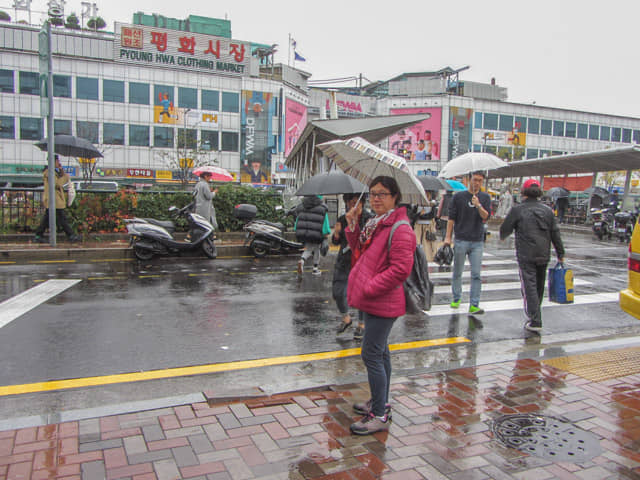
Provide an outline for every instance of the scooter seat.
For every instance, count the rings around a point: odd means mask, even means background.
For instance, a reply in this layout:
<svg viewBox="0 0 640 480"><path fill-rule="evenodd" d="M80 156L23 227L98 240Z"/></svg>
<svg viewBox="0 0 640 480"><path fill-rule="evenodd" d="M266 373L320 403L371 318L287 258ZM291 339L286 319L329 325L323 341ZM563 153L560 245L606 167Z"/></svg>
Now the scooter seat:
<svg viewBox="0 0 640 480"><path fill-rule="evenodd" d="M281 230L284 230L285 227L282 223L278 222L272 222L264 220L259 220L258 223L260 223L271 226L277 228Z"/></svg>

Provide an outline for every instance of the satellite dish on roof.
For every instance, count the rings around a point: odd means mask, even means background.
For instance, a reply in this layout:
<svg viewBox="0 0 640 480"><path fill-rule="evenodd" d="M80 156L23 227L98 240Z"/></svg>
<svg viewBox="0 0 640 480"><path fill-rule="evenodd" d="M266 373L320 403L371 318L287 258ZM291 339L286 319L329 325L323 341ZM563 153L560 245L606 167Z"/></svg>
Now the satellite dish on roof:
<svg viewBox="0 0 640 480"><path fill-rule="evenodd" d="M61 18L65 15L63 11L60 7L54 6L50 8L49 7L48 13L49 17L56 18Z"/></svg>

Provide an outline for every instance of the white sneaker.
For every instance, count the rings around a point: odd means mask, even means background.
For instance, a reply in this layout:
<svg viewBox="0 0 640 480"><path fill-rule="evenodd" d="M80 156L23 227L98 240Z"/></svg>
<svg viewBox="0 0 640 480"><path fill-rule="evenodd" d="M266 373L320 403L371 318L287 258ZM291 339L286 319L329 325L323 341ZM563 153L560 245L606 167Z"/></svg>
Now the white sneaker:
<svg viewBox="0 0 640 480"><path fill-rule="evenodd" d="M312 273L312 275L318 276L321 275L321 272L318 267L314 267Z"/></svg>

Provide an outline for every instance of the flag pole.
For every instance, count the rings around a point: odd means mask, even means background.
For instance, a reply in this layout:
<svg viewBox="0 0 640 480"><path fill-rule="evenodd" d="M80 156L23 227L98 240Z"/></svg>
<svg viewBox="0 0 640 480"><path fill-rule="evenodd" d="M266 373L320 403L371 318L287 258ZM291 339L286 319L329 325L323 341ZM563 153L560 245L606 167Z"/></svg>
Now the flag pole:
<svg viewBox="0 0 640 480"><path fill-rule="evenodd" d="M290 56L291 48L291 35L289 32L288 37L288 66L291 66L291 54Z"/></svg>

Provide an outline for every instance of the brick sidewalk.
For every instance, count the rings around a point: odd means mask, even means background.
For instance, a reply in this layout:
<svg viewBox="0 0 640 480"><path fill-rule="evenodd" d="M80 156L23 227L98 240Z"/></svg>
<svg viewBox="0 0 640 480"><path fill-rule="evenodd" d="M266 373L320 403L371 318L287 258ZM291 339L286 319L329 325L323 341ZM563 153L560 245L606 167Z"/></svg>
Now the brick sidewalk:
<svg viewBox="0 0 640 480"><path fill-rule="evenodd" d="M0 480L9 479L173 479L345 479L522 479L640 479L640 374L594 382L534 360L528 359L435 373L393 378L392 392L393 420L390 432L361 437L350 434L349 426L356 417L351 412L351 403L369 398L366 384L348 385L327 391L284 395L211 406L205 403L0 432ZM491 433L491 420L511 413L535 413L563 418L598 437L602 452L585 463L554 462L519 452L500 443Z"/></svg>

